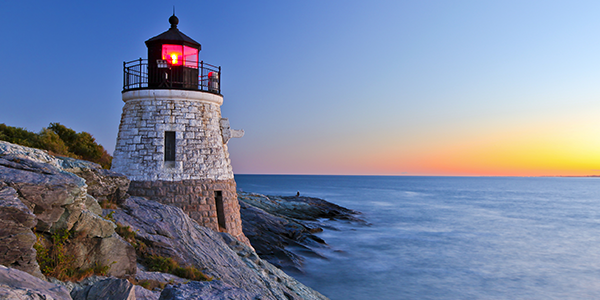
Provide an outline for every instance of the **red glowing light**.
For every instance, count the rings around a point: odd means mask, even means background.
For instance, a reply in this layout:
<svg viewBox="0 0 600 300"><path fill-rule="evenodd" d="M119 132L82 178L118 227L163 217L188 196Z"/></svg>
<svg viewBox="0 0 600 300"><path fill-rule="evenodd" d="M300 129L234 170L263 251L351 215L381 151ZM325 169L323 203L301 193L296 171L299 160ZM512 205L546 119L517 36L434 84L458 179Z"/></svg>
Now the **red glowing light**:
<svg viewBox="0 0 600 300"><path fill-rule="evenodd" d="M180 45L162 44L162 59L167 61L170 65L175 66L179 66L183 65L187 67L194 68L198 68L198 49L186 46Z"/></svg>

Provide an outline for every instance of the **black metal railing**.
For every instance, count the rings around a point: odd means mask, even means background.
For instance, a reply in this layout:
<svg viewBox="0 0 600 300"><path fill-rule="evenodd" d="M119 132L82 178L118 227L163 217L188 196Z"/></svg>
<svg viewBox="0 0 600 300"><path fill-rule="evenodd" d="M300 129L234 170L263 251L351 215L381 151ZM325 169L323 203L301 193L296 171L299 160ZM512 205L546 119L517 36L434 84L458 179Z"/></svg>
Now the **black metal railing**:
<svg viewBox="0 0 600 300"><path fill-rule="evenodd" d="M205 91L216 94L221 94L220 86L221 68L204 62L196 63L186 62L185 66L171 66L165 61L158 61L153 64L149 64L147 59L139 59L123 63L124 73L123 91L139 89L177 89L198 90Z"/></svg>

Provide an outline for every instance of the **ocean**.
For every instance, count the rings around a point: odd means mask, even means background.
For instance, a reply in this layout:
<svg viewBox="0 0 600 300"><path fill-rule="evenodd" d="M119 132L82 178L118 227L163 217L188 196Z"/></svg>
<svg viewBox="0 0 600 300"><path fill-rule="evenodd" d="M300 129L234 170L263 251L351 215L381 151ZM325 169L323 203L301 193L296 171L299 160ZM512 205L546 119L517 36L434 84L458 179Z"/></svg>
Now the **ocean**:
<svg viewBox="0 0 600 300"><path fill-rule="evenodd" d="M289 274L332 299L600 299L600 178L450 177L368 176L258 175L236 175L237 189L269 195L295 195L297 191L306 196L317 197L360 212L369 225L323 220L326 230L318 235L328 243L329 248L319 249L324 258L311 257L306 260L304 274Z"/></svg>

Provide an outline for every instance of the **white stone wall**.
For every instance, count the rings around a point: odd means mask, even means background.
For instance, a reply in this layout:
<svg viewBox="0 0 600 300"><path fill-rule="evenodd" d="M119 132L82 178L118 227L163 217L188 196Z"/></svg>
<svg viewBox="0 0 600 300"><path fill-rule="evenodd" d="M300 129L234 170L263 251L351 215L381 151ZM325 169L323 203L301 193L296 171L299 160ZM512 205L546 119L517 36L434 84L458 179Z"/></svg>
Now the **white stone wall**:
<svg viewBox="0 0 600 300"><path fill-rule="evenodd" d="M222 96L199 91L171 90L137 90L123 93L124 106L112 166L112 170L125 174L132 180L143 181L154 181L158 180L173 181L196 179L227 180L234 178L226 146L223 141L220 125L221 116L220 107L223 100ZM164 131L176 131L176 156L174 164L164 163Z"/></svg>

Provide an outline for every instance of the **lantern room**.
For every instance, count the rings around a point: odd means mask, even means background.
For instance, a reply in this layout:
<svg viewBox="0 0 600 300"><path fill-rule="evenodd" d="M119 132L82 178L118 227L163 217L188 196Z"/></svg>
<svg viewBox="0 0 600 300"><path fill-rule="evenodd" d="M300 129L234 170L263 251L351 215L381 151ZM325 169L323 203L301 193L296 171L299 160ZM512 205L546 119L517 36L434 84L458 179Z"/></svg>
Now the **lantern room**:
<svg viewBox="0 0 600 300"><path fill-rule="evenodd" d="M124 91L143 88L162 89L174 89L205 90L212 93L220 94L220 76L221 68L199 61L200 44L181 32L177 27L179 19L174 15L169 18L170 29L144 42L148 49L148 60L140 59L124 63Z"/></svg>

